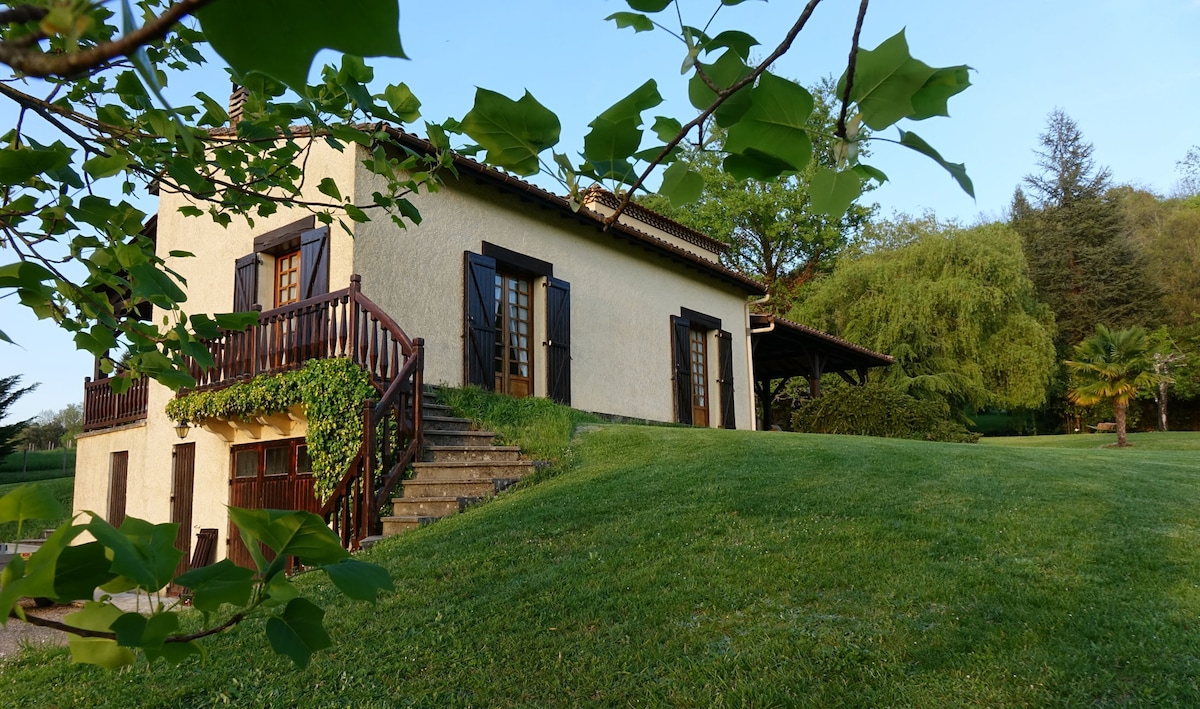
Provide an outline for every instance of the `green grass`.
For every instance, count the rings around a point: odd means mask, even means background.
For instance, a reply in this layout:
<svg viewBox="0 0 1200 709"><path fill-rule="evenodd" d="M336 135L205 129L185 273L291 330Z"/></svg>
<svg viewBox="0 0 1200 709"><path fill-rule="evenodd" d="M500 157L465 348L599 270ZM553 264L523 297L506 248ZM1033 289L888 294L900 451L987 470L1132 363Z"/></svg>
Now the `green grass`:
<svg viewBox="0 0 1200 709"><path fill-rule="evenodd" d="M94 707L332 706L800 706L827 707L1198 706L1200 698L1200 435L1176 434L1129 450L1075 449L1051 443L958 445L868 438L607 425L578 439L571 470L409 535L384 541L363 556L388 567L399 588L375 606L339 604L317 578L303 583L329 610L326 621L336 644L303 672L269 653L258 620L210 642L207 663L112 672L70 664L64 650L33 652L4 664L0 692L26 706Z"/></svg>
<svg viewBox="0 0 1200 709"><path fill-rule="evenodd" d="M68 519L72 508L74 481L73 477L61 477L54 479L42 480L37 483L48 488L63 506L64 514L61 518L50 520L33 520L27 521L21 531L23 537L28 538L40 536L43 529L54 528ZM15 522L0 523L0 542L9 542L16 541L17 535L17 526ZM0 497L22 484L23 483L11 483L9 484L0 484Z"/></svg>
<svg viewBox="0 0 1200 709"><path fill-rule="evenodd" d="M981 439L981 444L999 446L1029 448L1057 448L1073 450L1103 449L1110 450L1116 443L1116 433L1103 434L1099 433L1088 433L1084 434L995 437ZM1129 448L1116 452L1134 455L1144 452L1200 450L1200 432L1130 432L1128 436Z"/></svg>
<svg viewBox="0 0 1200 709"><path fill-rule="evenodd" d="M76 452L75 448L44 451L29 451L27 460L24 459L25 453L17 451L0 461L0 485L4 484L64 477L74 475Z"/></svg>

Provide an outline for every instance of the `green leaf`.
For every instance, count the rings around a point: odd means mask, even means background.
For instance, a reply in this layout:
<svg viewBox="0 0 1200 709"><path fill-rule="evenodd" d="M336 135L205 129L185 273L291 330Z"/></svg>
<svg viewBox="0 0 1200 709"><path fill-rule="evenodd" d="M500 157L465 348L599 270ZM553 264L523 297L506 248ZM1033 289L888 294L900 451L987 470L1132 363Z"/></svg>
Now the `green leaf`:
<svg viewBox="0 0 1200 709"><path fill-rule="evenodd" d="M866 164L860 163L853 167L854 171L860 175L864 180L873 179L881 184L887 181L887 175L878 169Z"/></svg>
<svg viewBox="0 0 1200 709"><path fill-rule="evenodd" d="M618 29L625 28L632 28L635 32L643 32L653 30L654 26L652 21L643 14L631 12L617 12L605 18L606 21L610 20L614 21Z"/></svg>
<svg viewBox="0 0 1200 709"><path fill-rule="evenodd" d="M921 88L912 97L914 113L907 117L912 120L922 120L935 116L949 116L947 103L949 98L970 87L969 74L969 67L962 65L937 69Z"/></svg>
<svg viewBox="0 0 1200 709"><path fill-rule="evenodd" d="M653 126L653 130L658 138L666 144L676 137L682 129L682 124L676 118L661 116L657 116Z"/></svg>
<svg viewBox="0 0 1200 709"><path fill-rule="evenodd" d="M111 562L102 543L93 541L82 545L65 547L60 554L56 562L54 585L54 598L62 603L80 600L90 600L94 598L95 589L113 580L117 575L111 571Z"/></svg>
<svg viewBox="0 0 1200 709"><path fill-rule="evenodd" d="M254 571L239 566L226 559L215 564L188 571L175 579L176 584L192 589L192 603L196 609L207 612L216 612L224 602L241 608L246 605L253 590Z"/></svg>
<svg viewBox="0 0 1200 709"><path fill-rule="evenodd" d="M54 274L46 268L38 263L27 261L19 261L17 262L0 266L0 288L11 288L34 289L39 287L43 281L50 281L55 279Z"/></svg>
<svg viewBox="0 0 1200 709"><path fill-rule="evenodd" d="M396 0L359 0L351 7L322 0L290 0L286 3L268 2L217 2L208 4L195 12L206 38L217 53L240 75L258 72L279 80L301 94L305 93L309 70L316 52L326 48L362 57L373 56L405 57L399 37L399 12Z"/></svg>
<svg viewBox="0 0 1200 709"><path fill-rule="evenodd" d="M557 116L542 105L528 92L517 102L495 92L479 87L476 94L474 107L464 117L461 124L462 131L487 150L487 162L525 176L534 174L539 170L538 155L558 142L561 127Z"/></svg>
<svg viewBox="0 0 1200 709"><path fill-rule="evenodd" d="M404 83L387 86L380 97L386 102L395 120L404 123L409 123L417 120L420 116L419 110L421 103Z"/></svg>
<svg viewBox="0 0 1200 709"><path fill-rule="evenodd" d="M703 193L704 179L697 171L692 170L683 162L675 162L664 171L659 193L668 198L674 206L680 206L698 200Z"/></svg>
<svg viewBox="0 0 1200 709"><path fill-rule="evenodd" d="M144 651L148 660L153 661L161 658L173 665L177 665L192 656L203 656L203 650L195 641L185 643L179 642L166 643L157 648L145 648Z"/></svg>
<svg viewBox="0 0 1200 709"><path fill-rule="evenodd" d="M63 508L47 487L31 483L26 483L15 488L0 498L0 524L8 522L21 522L34 519L53 520L63 516Z"/></svg>
<svg viewBox="0 0 1200 709"><path fill-rule="evenodd" d="M733 153L726 155L722 162L722 168L737 180L752 179L765 181L774 179L783 173L793 169L790 164L778 158L759 151L755 149L747 149L742 153Z"/></svg>
<svg viewBox="0 0 1200 709"><path fill-rule="evenodd" d="M840 218L846 211L852 202L862 194L862 178L851 169L838 172L826 167L818 169L812 180L811 187L811 203L814 211L825 214L835 219Z"/></svg>
<svg viewBox="0 0 1200 709"><path fill-rule="evenodd" d="M271 645L276 653L288 656L298 666L303 669L307 666L314 652L330 647L332 642L322 625L324 610L304 598L295 598L288 603L282 615L269 618L266 625L266 632Z"/></svg>
<svg viewBox="0 0 1200 709"><path fill-rule="evenodd" d="M184 554L173 546L179 524L165 523L154 525L134 517L127 517L119 530L94 514L86 529L99 541L113 552L112 571L133 580L145 591L155 591L165 586L172 580L176 566Z"/></svg>
<svg viewBox="0 0 1200 709"><path fill-rule="evenodd" d="M330 177L325 177L320 182L317 189L322 193L336 200L340 201L342 198L340 191L334 179Z"/></svg>
<svg viewBox="0 0 1200 709"><path fill-rule="evenodd" d="M24 146L18 146L14 149L0 149L0 185L14 185L22 183L36 175L49 171L66 168L74 151L68 148L57 140L51 147L40 149L36 149Z"/></svg>
<svg viewBox="0 0 1200 709"><path fill-rule="evenodd" d="M700 64L700 68L718 88L727 89L753 72L733 50L728 50L712 64ZM717 125L727 128L737 122L750 106L750 87L746 86L728 98L712 115ZM688 89L689 99L694 107L700 110L706 110L718 96L697 74L689 80Z"/></svg>
<svg viewBox="0 0 1200 709"><path fill-rule="evenodd" d="M721 48L729 48L745 61L748 61L751 48L760 44L754 37L744 32L735 30L726 30L704 44L702 49L707 53L711 53Z"/></svg>
<svg viewBox="0 0 1200 709"><path fill-rule="evenodd" d="M642 139L641 112L660 104L662 100L654 80L649 80L629 95L622 99L595 118L589 125L592 129L584 138L584 156L596 169L602 178L613 177L621 179L628 174L631 168L627 159L637 151Z"/></svg>
<svg viewBox="0 0 1200 709"><path fill-rule="evenodd" d="M797 171L803 169L812 158L812 144L806 126L814 105L812 94L796 83L763 72L757 86L749 92L750 106L741 119L729 129L725 149L731 153L745 153L749 151L778 158Z"/></svg>
<svg viewBox="0 0 1200 709"><path fill-rule="evenodd" d="M305 565L317 565L335 563L349 556L337 536L320 517L309 512L262 509L244 509L230 506L229 513L232 521L237 525L248 548L254 548L257 542L264 543L280 557L290 555L298 557Z"/></svg>
<svg viewBox="0 0 1200 709"><path fill-rule="evenodd" d="M118 153L111 155L98 155L85 161L82 166L84 171L95 180L118 174L125 170L130 162L130 156L122 153Z"/></svg>
<svg viewBox="0 0 1200 709"><path fill-rule="evenodd" d="M914 133L900 130L900 144L910 148L931 158L949 172L959 185L966 193L974 198L973 184L966 172L964 163L950 163L943 159L935 149Z"/></svg>
<svg viewBox="0 0 1200 709"><path fill-rule="evenodd" d="M388 571L379 565L359 561L352 558L346 558L337 563L322 567L337 588L350 598L356 600L375 601L380 591L395 589Z"/></svg>
<svg viewBox="0 0 1200 709"><path fill-rule="evenodd" d="M857 103L862 114L864 123L876 130L886 128L902 118L912 115L916 112L913 102L914 95L923 88L935 72L933 68L911 57L903 29L872 50L860 49L857 54L854 81L850 98ZM845 79L844 75L838 86L838 95L843 92Z"/></svg>
<svg viewBox="0 0 1200 709"><path fill-rule="evenodd" d="M139 263L128 267L132 295L136 298L148 300L154 304L163 307L169 308L178 303L186 301L186 294L173 279L150 263Z"/></svg>
<svg viewBox="0 0 1200 709"><path fill-rule="evenodd" d="M109 670L134 663L134 655L129 649L119 646L115 640L100 638L86 638L71 634L68 642L73 661L79 663L95 664ZM80 611L64 616L64 622L72 627L97 631L109 631L112 625L122 614L121 610L112 605L89 600Z"/></svg>
<svg viewBox="0 0 1200 709"><path fill-rule="evenodd" d="M626 0L627 4L633 9L640 12L656 13L660 12L670 5L673 0Z"/></svg>

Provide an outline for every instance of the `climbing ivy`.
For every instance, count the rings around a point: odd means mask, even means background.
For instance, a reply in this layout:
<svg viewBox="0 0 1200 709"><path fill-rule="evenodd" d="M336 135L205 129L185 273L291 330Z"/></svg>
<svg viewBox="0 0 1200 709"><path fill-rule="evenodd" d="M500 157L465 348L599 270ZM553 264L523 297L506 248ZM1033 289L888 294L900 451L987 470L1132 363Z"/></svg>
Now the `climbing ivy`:
<svg viewBox="0 0 1200 709"><path fill-rule="evenodd" d="M368 374L346 358L308 360L302 369L271 375L261 375L221 390L196 392L171 400L164 409L170 418L197 424L211 418L249 417L286 411L297 404L303 406L308 423L306 439L313 469L316 495L322 500L327 498L360 448L362 437L362 401L377 396Z"/></svg>

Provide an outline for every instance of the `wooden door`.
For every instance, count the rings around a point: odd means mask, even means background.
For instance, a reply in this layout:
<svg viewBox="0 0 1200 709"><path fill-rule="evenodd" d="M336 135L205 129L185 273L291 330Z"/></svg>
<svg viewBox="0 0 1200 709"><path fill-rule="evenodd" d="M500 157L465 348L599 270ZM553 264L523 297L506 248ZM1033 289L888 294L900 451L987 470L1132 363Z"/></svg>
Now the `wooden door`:
<svg viewBox="0 0 1200 709"><path fill-rule="evenodd" d="M234 448L232 454L229 504L235 508L301 510L315 512L319 509L314 495L314 483L307 448L303 439L291 439L260 444L251 444ZM231 522L229 532L229 558L236 564L250 568L254 567L253 557L245 546L236 527ZM270 559L272 553L264 547L261 551Z"/></svg>
<svg viewBox="0 0 1200 709"><path fill-rule="evenodd" d="M495 277L496 326L496 390L519 398L533 395L532 300L532 281L526 277L497 273Z"/></svg>
<svg viewBox="0 0 1200 709"><path fill-rule="evenodd" d="M124 521L126 514L127 484L128 476L128 451L112 452L110 459L110 479L107 521L113 526L119 528Z"/></svg>
<svg viewBox="0 0 1200 709"><path fill-rule="evenodd" d="M693 328L688 331L689 364L692 399L691 403L692 411L692 424L696 426L709 427L709 392L708 373L707 332Z"/></svg>
<svg viewBox="0 0 1200 709"><path fill-rule="evenodd" d="M188 570L191 553L192 519L194 487L195 443L186 443L174 446L173 457L173 474L170 522L179 525L175 543L175 547L184 553L176 569L176 576Z"/></svg>

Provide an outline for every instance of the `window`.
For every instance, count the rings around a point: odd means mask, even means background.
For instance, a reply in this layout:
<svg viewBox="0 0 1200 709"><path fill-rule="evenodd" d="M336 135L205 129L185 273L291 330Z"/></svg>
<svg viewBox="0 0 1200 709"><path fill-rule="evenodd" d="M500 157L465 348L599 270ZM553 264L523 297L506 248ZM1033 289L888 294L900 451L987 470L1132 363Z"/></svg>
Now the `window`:
<svg viewBox="0 0 1200 709"><path fill-rule="evenodd" d="M519 397L531 396L533 392L532 383L533 354L531 345L532 337L531 303L532 283L528 278L497 272L494 279L496 337L495 390Z"/></svg>
<svg viewBox="0 0 1200 709"><path fill-rule="evenodd" d="M252 310L265 302L275 308L329 292L330 243L328 227L315 228L315 219L310 216L286 226L254 238L254 251L236 260L233 298L234 310L240 312ZM270 281L265 293L259 293L259 269L264 270L263 281Z"/></svg>
<svg viewBox="0 0 1200 709"><path fill-rule="evenodd" d="M275 258L274 301L274 307L280 307L300 300L300 251L296 250L279 256Z"/></svg>

